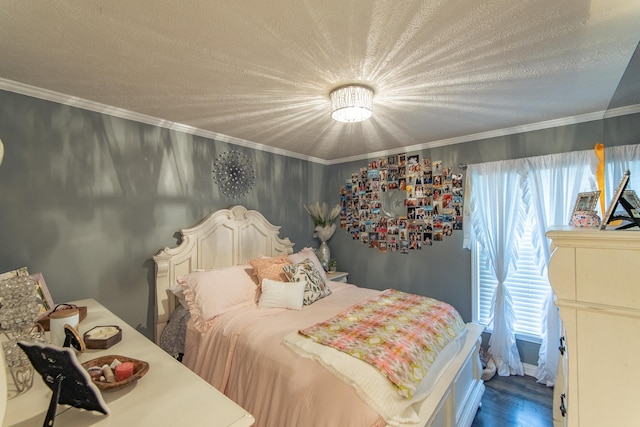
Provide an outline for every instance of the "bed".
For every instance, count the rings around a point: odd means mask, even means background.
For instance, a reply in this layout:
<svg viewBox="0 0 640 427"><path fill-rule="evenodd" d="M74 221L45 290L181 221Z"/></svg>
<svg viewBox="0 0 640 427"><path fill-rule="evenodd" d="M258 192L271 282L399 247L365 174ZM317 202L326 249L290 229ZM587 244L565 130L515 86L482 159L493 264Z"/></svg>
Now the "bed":
<svg viewBox="0 0 640 427"><path fill-rule="evenodd" d="M379 426L390 425L413 426L470 426L484 391L479 353L482 326L470 323L462 326L464 330L448 343L434 363L412 399L399 399L388 394L389 382L372 367L350 356L302 337L297 330L313 326L363 300L378 297L381 292L346 283L326 282L330 294L300 309L261 305L259 292L251 303L230 304L223 310L216 306L215 317L200 311L187 317L183 363L252 414L258 427L291 425L320 426L346 425ZM308 247L294 254L292 242L279 236L279 227L271 224L261 213L239 206L213 212L195 226L180 231L181 240L177 247L163 249L154 256L156 267L156 341L159 345L164 332L184 305L176 286L177 280L221 271L232 272L224 286L233 286L229 293L240 293L234 283L239 269L251 276L249 261L264 258L294 257L298 260L310 254ZM191 304L197 304L190 287L184 285ZM259 282L252 276L256 287Z"/></svg>

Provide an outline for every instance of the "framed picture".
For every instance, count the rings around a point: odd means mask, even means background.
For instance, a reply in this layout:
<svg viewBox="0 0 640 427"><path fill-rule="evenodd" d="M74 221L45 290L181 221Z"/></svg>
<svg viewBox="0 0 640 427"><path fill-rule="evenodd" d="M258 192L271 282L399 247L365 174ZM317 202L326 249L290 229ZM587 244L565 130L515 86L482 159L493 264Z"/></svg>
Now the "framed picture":
<svg viewBox="0 0 640 427"><path fill-rule="evenodd" d="M604 230L611 219L616 208L623 193L626 188L628 181L630 177L630 172L628 169L624 174L619 184L609 205L606 212L600 227L600 229Z"/></svg>
<svg viewBox="0 0 640 427"><path fill-rule="evenodd" d="M39 308L38 318L45 315L54 308L54 304L44 279L42 273L37 273L29 275L36 283L36 292Z"/></svg>
<svg viewBox="0 0 640 427"><path fill-rule="evenodd" d="M574 207L572 214L572 216L578 211L594 211L600 196L600 191L594 191L590 192L583 192L578 194Z"/></svg>
<svg viewBox="0 0 640 427"><path fill-rule="evenodd" d="M624 190L615 207L612 215L611 220L620 220L624 223L617 229L625 229L637 226L640 226L640 201L635 191L633 190Z"/></svg>
<svg viewBox="0 0 640 427"><path fill-rule="evenodd" d="M640 200L634 190L624 190L623 193L622 197L631 205L633 209L640 213Z"/></svg>

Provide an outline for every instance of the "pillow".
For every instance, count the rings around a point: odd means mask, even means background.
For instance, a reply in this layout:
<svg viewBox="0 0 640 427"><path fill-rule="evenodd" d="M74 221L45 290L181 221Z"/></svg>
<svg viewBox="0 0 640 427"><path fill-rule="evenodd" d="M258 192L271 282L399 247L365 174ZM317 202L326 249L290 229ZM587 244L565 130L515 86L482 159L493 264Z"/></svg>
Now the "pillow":
<svg viewBox="0 0 640 427"><path fill-rule="evenodd" d="M189 309L188 304L185 299L183 289L181 284L180 284L177 279L174 283L170 284L169 289L173 295L177 298L178 301L181 306L188 310ZM195 271L193 272L200 271L206 271L202 269L197 269L192 271Z"/></svg>
<svg viewBox="0 0 640 427"><path fill-rule="evenodd" d="M260 282L261 284L267 279L275 281L285 282L289 281L283 270L283 266L290 264L287 259L287 264L274 264L266 267L260 270L260 278L261 276Z"/></svg>
<svg viewBox="0 0 640 427"><path fill-rule="evenodd" d="M237 307L255 304L256 293L257 289L255 283L246 271L247 265L240 265L230 267L205 271L192 272L178 279L178 283L181 285L196 329L200 332L205 332L211 325L215 317Z"/></svg>
<svg viewBox="0 0 640 427"><path fill-rule="evenodd" d="M298 252L290 255L289 254L288 258L292 264L296 264L308 259L312 261L316 269L322 278L325 282L329 280L323 267L321 263L318 258L314 249L309 247L305 247Z"/></svg>
<svg viewBox="0 0 640 427"><path fill-rule="evenodd" d="M306 282L284 282L267 279L263 279L260 299L258 304L258 308L282 308L298 310L302 309L304 295L306 286Z"/></svg>
<svg viewBox="0 0 640 427"><path fill-rule="evenodd" d="M252 265L254 273L258 279L258 283L261 284L264 278L281 281L286 281L287 279L282 270L282 266L291 264L286 254L281 256L273 257L262 257L251 260L250 263Z"/></svg>
<svg viewBox="0 0 640 427"><path fill-rule="evenodd" d="M306 282L304 296L303 305L309 305L322 298L331 294L331 291L322 278L320 274L311 260L307 258L303 261L299 263L290 265L286 265L282 268L290 281Z"/></svg>
<svg viewBox="0 0 640 427"><path fill-rule="evenodd" d="M188 310L188 305L185 299L182 286L177 280L176 282L171 284L169 288L171 292L177 299L181 306Z"/></svg>

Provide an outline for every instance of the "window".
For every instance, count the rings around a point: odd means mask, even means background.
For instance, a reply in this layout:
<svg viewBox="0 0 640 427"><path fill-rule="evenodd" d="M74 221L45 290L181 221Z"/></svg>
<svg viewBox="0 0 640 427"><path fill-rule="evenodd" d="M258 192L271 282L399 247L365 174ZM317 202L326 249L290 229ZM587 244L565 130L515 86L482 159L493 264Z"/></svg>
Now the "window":
<svg viewBox="0 0 640 427"><path fill-rule="evenodd" d="M543 311L550 285L548 281L546 268L542 271L538 260L539 256L532 243L532 234L536 226L533 216L529 214L523 235L519 243L519 257L516 270L512 270L505 284L511 293L516 320L514 327L518 338L539 343L541 340ZM493 271L487 263L487 256L478 244L477 249L474 253L474 289L478 290L475 300L475 308L474 321L488 325L487 329L490 333L493 325L489 324L491 317L491 307L497 280Z"/></svg>
<svg viewBox="0 0 640 427"><path fill-rule="evenodd" d="M470 226L465 227L464 246L472 250L473 270L473 320L487 325L493 337L490 349L496 351L492 357L501 375L523 372L513 337L540 343L540 357L536 376L541 381L552 384L556 377L557 353L549 350L555 344L561 326L557 310L547 306L551 295L546 268L551 257L550 243L544 234L550 226L568 224L578 192L595 191L598 156L591 150L470 165L467 172L470 183L469 202ZM605 148L605 185L607 189L606 200L611 198L611 187L616 186L625 170L630 170L632 178L630 188L634 189L640 174L640 144ZM498 284L494 270L505 276L504 287L511 296L511 305L502 299L496 307L496 328L491 325L493 296ZM516 262L515 266L507 267L510 262ZM483 249L483 241L489 250ZM508 310L513 309L513 317Z"/></svg>
<svg viewBox="0 0 640 427"><path fill-rule="evenodd" d="M548 241L545 236L548 226L567 224L578 192L593 191L596 187L595 178L592 172L591 152L575 152L548 156L532 157L521 161L503 162L503 169L495 168L493 185L500 187L503 182L507 185L512 170L527 170L522 184L525 196L514 195L518 200L519 207L524 210L522 235L513 243L517 253L515 269L512 265L505 280L505 286L511 295L515 321L512 326L517 338L540 343L544 334L545 305L550 291L546 266L550 254ZM492 332L491 315L493 296L498 282L493 269L488 262L489 255L479 243L474 249L474 321L488 325L488 330ZM495 230L488 226L488 239L494 239ZM490 187L484 195L490 198L493 191ZM484 215L491 215L493 210L484 208ZM501 220L497 217L488 219L490 224ZM514 216L519 209L514 209L509 216ZM508 196L502 200L513 202ZM508 257L505 262L512 258Z"/></svg>

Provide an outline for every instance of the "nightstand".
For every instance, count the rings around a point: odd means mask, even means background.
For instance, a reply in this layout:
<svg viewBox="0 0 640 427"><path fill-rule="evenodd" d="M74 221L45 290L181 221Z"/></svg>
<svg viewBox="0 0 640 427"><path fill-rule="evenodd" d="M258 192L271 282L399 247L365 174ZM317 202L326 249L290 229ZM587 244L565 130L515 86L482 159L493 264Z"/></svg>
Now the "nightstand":
<svg viewBox="0 0 640 427"><path fill-rule="evenodd" d="M338 282L342 282L346 283L348 278L349 273L347 272L343 272L338 271L334 272L328 272L326 273L329 280L332 281Z"/></svg>

